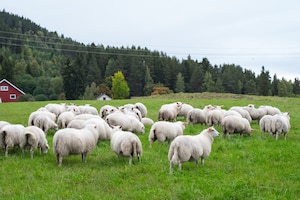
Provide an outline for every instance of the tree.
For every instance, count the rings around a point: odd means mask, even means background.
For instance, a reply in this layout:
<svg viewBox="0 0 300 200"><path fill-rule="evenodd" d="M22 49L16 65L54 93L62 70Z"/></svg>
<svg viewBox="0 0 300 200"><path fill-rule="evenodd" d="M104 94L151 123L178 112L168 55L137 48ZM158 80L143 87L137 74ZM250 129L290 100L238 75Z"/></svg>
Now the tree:
<svg viewBox="0 0 300 200"><path fill-rule="evenodd" d="M278 89L279 79L278 81L276 73L273 77L273 82L272 80L271 88L272 96L277 96L278 94Z"/></svg>
<svg viewBox="0 0 300 200"><path fill-rule="evenodd" d="M97 91L100 89L97 87L95 82L92 82L90 86L86 86L84 94L83 99L87 100L91 100L95 99L96 94L97 96Z"/></svg>
<svg viewBox="0 0 300 200"><path fill-rule="evenodd" d="M124 99L129 97L129 94L130 90L123 74L121 71L117 71L112 78L112 86L113 98L116 99Z"/></svg>
<svg viewBox="0 0 300 200"><path fill-rule="evenodd" d="M153 79L152 79L149 67L146 65L145 79L144 94L146 96L152 95L151 94L152 90L153 92L154 83Z"/></svg>
<svg viewBox="0 0 300 200"><path fill-rule="evenodd" d="M11 54L7 48L3 47L0 50L0 79L2 79L4 78L12 82L14 82L14 72L13 74L14 68L14 61L12 57L10 56Z"/></svg>
<svg viewBox="0 0 300 200"><path fill-rule="evenodd" d="M203 84L203 91L212 92L213 92L215 88L214 85L215 87L215 82L212 80L212 76L210 72L208 71L206 71Z"/></svg>
<svg viewBox="0 0 300 200"><path fill-rule="evenodd" d="M293 87L293 92L295 95L299 95L300 93L300 83L299 78L295 78L294 80Z"/></svg>
<svg viewBox="0 0 300 200"><path fill-rule="evenodd" d="M263 65L262 68L260 76L258 78L258 91L259 95L268 96L270 92L270 80L269 71L265 71L265 69Z"/></svg>
<svg viewBox="0 0 300 200"><path fill-rule="evenodd" d="M175 92L179 93L180 92L184 92L185 90L185 85L184 78L181 73L178 73L176 77L176 83Z"/></svg>

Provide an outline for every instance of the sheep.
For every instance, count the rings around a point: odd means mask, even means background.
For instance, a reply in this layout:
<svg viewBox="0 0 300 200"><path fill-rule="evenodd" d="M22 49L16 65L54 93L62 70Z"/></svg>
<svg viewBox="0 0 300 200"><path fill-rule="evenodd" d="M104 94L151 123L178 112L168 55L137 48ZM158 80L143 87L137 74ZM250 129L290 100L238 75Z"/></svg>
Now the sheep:
<svg viewBox="0 0 300 200"><path fill-rule="evenodd" d="M9 156L8 155L8 150L10 147L14 148L15 146L19 146L21 149L21 144L24 139L24 131L25 127L23 125L19 124L10 124L3 126L0 131L0 145L5 153L5 157Z"/></svg>
<svg viewBox="0 0 300 200"><path fill-rule="evenodd" d="M60 104L50 103L46 105L45 108L50 112L55 114L57 118L62 112L66 111L67 107L67 104L64 103Z"/></svg>
<svg viewBox="0 0 300 200"><path fill-rule="evenodd" d="M90 119L83 122L82 127L84 127L88 124L95 124L97 126L98 136L98 141L109 140L111 139L112 129L105 121L104 119L100 118L92 118L94 119Z"/></svg>
<svg viewBox="0 0 300 200"><path fill-rule="evenodd" d="M203 110L198 108L194 108L190 110L187 114L187 121L188 125L190 123L197 124L197 123L201 124L205 124L206 122L206 111Z"/></svg>
<svg viewBox="0 0 300 200"><path fill-rule="evenodd" d="M168 141L168 144L170 144L170 141L177 137L177 136L182 135L186 125L186 122L180 122L182 121L174 122L162 121L158 121L153 124L150 130L148 138L150 145L151 146L154 141L158 140L159 143L166 141Z"/></svg>
<svg viewBox="0 0 300 200"><path fill-rule="evenodd" d="M209 126L220 125L222 121L223 111L218 109L213 109L215 110L211 110L206 113L206 124Z"/></svg>
<svg viewBox="0 0 300 200"><path fill-rule="evenodd" d="M6 125L9 125L10 123L6 121L0 121L0 129Z"/></svg>
<svg viewBox="0 0 300 200"><path fill-rule="evenodd" d="M139 120L140 122L142 118L142 116L140 110L139 110L135 108L131 108L129 109L125 107L120 107L119 110L124 113L124 114L133 116Z"/></svg>
<svg viewBox="0 0 300 200"><path fill-rule="evenodd" d="M171 143L171 144L169 148L168 157L170 164L170 174L171 172L172 174L174 165L178 164L181 171L182 167L182 163L190 161L191 162L195 161L197 166L198 166L198 161L200 157L202 166L204 166L204 159L210 155L212 145L214 138L219 136L219 132L214 128L213 127L209 127L209 128L203 130L200 134L196 135L184 135L176 137Z"/></svg>
<svg viewBox="0 0 300 200"><path fill-rule="evenodd" d="M267 115L274 115L282 113L281 112L278 108L271 106L259 106L259 109L264 109L265 110Z"/></svg>
<svg viewBox="0 0 300 200"><path fill-rule="evenodd" d="M116 110L118 109L114 106L109 105L105 105L101 107L99 111L100 116L102 117L100 118L105 118L107 115Z"/></svg>
<svg viewBox="0 0 300 200"><path fill-rule="evenodd" d="M272 128L271 130L272 120L273 116L271 115L265 115L260 119L259 124L261 133L268 132L271 137L272 135Z"/></svg>
<svg viewBox="0 0 300 200"><path fill-rule="evenodd" d="M181 108L177 116L183 116L186 120L188 112L193 109L193 106L189 104L185 103L183 103Z"/></svg>
<svg viewBox="0 0 300 200"><path fill-rule="evenodd" d="M80 119L74 119L68 123L67 128L72 128L81 129L82 128L84 123L86 120Z"/></svg>
<svg viewBox="0 0 300 200"><path fill-rule="evenodd" d="M56 131L58 129L58 125L51 119L46 115L38 115L34 120L32 125L38 127L44 131L45 135L47 135L49 129L54 129Z"/></svg>
<svg viewBox="0 0 300 200"><path fill-rule="evenodd" d="M259 123L259 121L263 116L267 114L267 111L265 109L261 108L255 108L253 104L249 104L249 105L242 108L248 111L250 115L252 120L257 120Z"/></svg>
<svg viewBox="0 0 300 200"><path fill-rule="evenodd" d="M62 165L63 157L71 155L76 155L81 154L82 158L82 162L86 162L86 158L87 154L93 150L94 150L98 141L98 136L97 129L96 125L92 124L88 124L83 128L81 129L67 128L59 130L54 134L53 139L53 153L54 153L56 157L57 165L60 166Z"/></svg>
<svg viewBox="0 0 300 200"><path fill-rule="evenodd" d="M222 121L222 129L225 139L227 132L230 139L230 134L239 133L242 137L242 134L246 133L250 135L253 130L250 126L250 124L248 120L238 115L231 115L224 117Z"/></svg>
<svg viewBox="0 0 300 200"><path fill-rule="evenodd" d="M98 114L98 110L94 107L87 104L86 105L82 105L78 106L78 107L80 111L80 113L85 114L99 115Z"/></svg>
<svg viewBox="0 0 300 200"><path fill-rule="evenodd" d="M285 134L284 135L284 140L286 140L286 134L289 132L290 128L290 115L287 111L286 113L278 114L274 115L272 119L271 130L273 135L276 135L276 140L278 140L281 133Z"/></svg>
<svg viewBox="0 0 300 200"><path fill-rule="evenodd" d="M162 105L160 109L159 108L158 119L160 121L176 121L177 116L180 111L182 106L182 102L174 102L176 103L166 104Z"/></svg>
<svg viewBox="0 0 300 200"><path fill-rule="evenodd" d="M51 120L56 121L56 117L57 118L55 114L48 111L35 111L31 113L28 120L28 124L26 125L30 126L34 125L34 121L36 117L41 115L48 116Z"/></svg>
<svg viewBox="0 0 300 200"><path fill-rule="evenodd" d="M23 155L24 154L26 149L29 149L30 151L30 157L33 159L34 150L38 148L40 152L47 153L49 148L47 140L45 135L43 131L39 128L35 126L27 126L26 128L25 126L24 133L25 139L21 141L21 145L20 145L23 151Z"/></svg>
<svg viewBox="0 0 300 200"><path fill-rule="evenodd" d="M152 119L147 117L143 117L141 120L141 122L145 125L143 126L148 125L153 125L154 123L154 121Z"/></svg>
<svg viewBox="0 0 300 200"><path fill-rule="evenodd" d="M129 164L131 167L132 163L132 158L137 157L139 162L141 161L141 157L143 152L142 149L142 144L138 136L131 132L127 131L117 130L118 131L113 131L110 143L111 145L111 149L116 153L118 157L122 156L125 157L129 157Z"/></svg>
<svg viewBox="0 0 300 200"><path fill-rule="evenodd" d="M58 116L57 123L59 128L66 128L71 121L73 120L76 115L80 114L80 110L77 108L72 108L70 111L68 108L68 111L63 112Z"/></svg>
<svg viewBox="0 0 300 200"><path fill-rule="evenodd" d="M127 131L131 131L136 133L140 133L144 134L145 132L145 127L142 122L139 121L136 117L129 115L127 115L120 111L116 111L108 115L105 120L110 126L122 126L122 129Z"/></svg>
<svg viewBox="0 0 300 200"><path fill-rule="evenodd" d="M73 118L77 120L79 119L80 120L86 120L94 118L100 118L100 116L99 115L87 114L80 114L78 115L77 115Z"/></svg>
<svg viewBox="0 0 300 200"><path fill-rule="evenodd" d="M142 118L145 118L147 115L147 109L145 105L142 103L138 102L134 104L134 107L140 111L141 113Z"/></svg>
<svg viewBox="0 0 300 200"><path fill-rule="evenodd" d="M250 124L252 121L252 119L248 111L242 108L242 107L235 106L233 107L232 107L228 110L233 110L237 112L244 118L248 120Z"/></svg>

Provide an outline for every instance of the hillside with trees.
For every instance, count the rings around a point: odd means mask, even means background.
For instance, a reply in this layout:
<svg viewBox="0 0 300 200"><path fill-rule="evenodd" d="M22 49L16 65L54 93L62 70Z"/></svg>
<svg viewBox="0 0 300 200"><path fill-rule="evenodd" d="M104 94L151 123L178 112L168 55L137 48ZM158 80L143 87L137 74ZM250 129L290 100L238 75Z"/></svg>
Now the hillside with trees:
<svg viewBox="0 0 300 200"><path fill-rule="evenodd" d="M4 78L13 83L27 94L21 100L45 100L68 99L93 99L101 93L105 93L117 98L129 98L133 96L147 96L153 94L158 94L176 92L220 92L240 94L248 94L268 96L294 96L300 94L299 80L289 81L284 79L279 80L276 75L270 78L270 72L262 66L261 73L257 75L252 71L235 64L212 65L206 57L200 61L194 60L189 56L182 60L168 56L165 52L152 51L145 47L119 47L105 46L92 43L87 45L50 31L36 24L30 20L7 12L3 9L0 13L0 80ZM116 91L113 85L113 80L125 81L129 95L120 97L120 91Z"/></svg>

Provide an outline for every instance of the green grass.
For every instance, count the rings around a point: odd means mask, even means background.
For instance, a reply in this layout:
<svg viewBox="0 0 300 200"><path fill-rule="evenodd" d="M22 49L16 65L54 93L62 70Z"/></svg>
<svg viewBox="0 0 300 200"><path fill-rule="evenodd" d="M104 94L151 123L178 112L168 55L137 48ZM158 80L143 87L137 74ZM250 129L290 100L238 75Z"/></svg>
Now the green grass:
<svg viewBox="0 0 300 200"><path fill-rule="evenodd" d="M79 105L89 103L98 109L105 104L119 106L128 103L142 102L148 107L148 116L156 121L159 108L162 104L179 101L191 104L195 107L202 108L207 104L222 105L226 108L236 105L245 105L252 103L256 105L271 105L291 113L291 129L285 142L282 137L277 141L270 137L261 135L258 124L253 121L251 125L255 130L251 136L245 136L241 138L237 135L233 135L230 139L216 138L213 144L211 155L205 160L205 165L196 167L195 163L184 163L182 172L175 166L173 174L169 174L168 149L168 143L158 145L155 141L151 149L149 146L148 137L150 126L146 126L146 133L139 136L143 144L143 154L141 164L135 158L131 167L128 163L128 159L119 158L111 151L109 141L100 142L95 150L88 155L86 163L81 163L81 156L77 155L67 157L63 159L62 167L57 167L56 160L51 148L47 154L40 154L36 151L32 160L27 151L24 157L19 149L9 150L9 156L5 158L4 153L0 151L0 199L136 199L300 199L300 171L299 167L300 155L299 151L300 147L299 125L300 117L300 98L263 97L226 94L219 94L203 93L201 94L181 94L124 100L102 101L72 101ZM0 120L26 125L30 113L50 102L24 102L20 103L0 103ZM196 134L207 127L200 125L188 125L183 134ZM53 130L47 135L48 143L52 146ZM216 127L220 132L222 128Z"/></svg>

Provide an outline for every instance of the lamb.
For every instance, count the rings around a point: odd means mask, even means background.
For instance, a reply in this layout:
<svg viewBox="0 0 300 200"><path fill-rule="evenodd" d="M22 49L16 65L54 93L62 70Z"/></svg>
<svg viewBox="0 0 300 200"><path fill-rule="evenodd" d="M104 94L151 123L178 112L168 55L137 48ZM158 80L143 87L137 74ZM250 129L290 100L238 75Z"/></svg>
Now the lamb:
<svg viewBox="0 0 300 200"><path fill-rule="evenodd" d="M113 131L111 139L111 148L117 155L118 156L129 157L129 164L131 167L132 163L132 158L137 157L139 162L140 162L142 154L142 144L138 136L131 132L127 131L117 130L118 131Z"/></svg>
<svg viewBox="0 0 300 200"><path fill-rule="evenodd" d="M54 129L56 131L58 129L58 125L51 119L48 116L44 115L39 115L34 119L33 124L33 125L38 127L44 131L45 135L47 135L49 129Z"/></svg>
<svg viewBox="0 0 300 200"><path fill-rule="evenodd" d="M62 166L63 157L71 155L76 155L81 154L82 158L82 162L86 162L86 157L89 152L91 152L95 148L98 141L98 134L96 125L92 124L88 124L82 129L67 128L59 130L54 134L53 141L53 153L55 154L58 166Z"/></svg>
<svg viewBox="0 0 300 200"><path fill-rule="evenodd" d="M47 140L45 135L43 131L39 128L35 126L29 126L24 129L24 131L25 139L21 141L21 145L20 145L23 151L23 155L24 154L26 149L29 149L30 151L30 157L33 159L34 150L38 148L41 151L39 152L47 153L49 148Z"/></svg>
<svg viewBox="0 0 300 200"><path fill-rule="evenodd" d="M289 132L290 128L290 115L287 111L286 113L278 114L274 115L272 119L271 129L274 136L275 135L276 135L276 139L277 141L279 137L282 132L284 135L284 140L286 140L286 134Z"/></svg>
<svg viewBox="0 0 300 200"><path fill-rule="evenodd" d="M150 130L150 132L148 138L150 145L151 146L154 141L158 140L159 143L166 141L168 141L168 144L170 144L171 140L172 140L178 136L182 135L186 125L186 122L180 122L182 121L174 122L162 121L158 121L153 124Z"/></svg>
<svg viewBox="0 0 300 200"><path fill-rule="evenodd" d="M182 102L174 102L176 103L166 104L162 105L160 109L159 108L158 119L160 121L176 121L177 116L180 111L182 106Z"/></svg>
<svg viewBox="0 0 300 200"><path fill-rule="evenodd" d="M236 115L231 115L224 117L222 121L222 130L225 138L227 133L228 133L228 137L230 137L230 134L239 133L242 137L242 134L246 133L250 135L253 130L250 126L250 124L248 120L240 116Z"/></svg>
<svg viewBox="0 0 300 200"><path fill-rule="evenodd" d="M205 124L206 122L206 111L203 110L198 108L194 108L190 110L187 114L187 123L190 124L188 123L199 124L197 123L201 124Z"/></svg>
<svg viewBox="0 0 300 200"><path fill-rule="evenodd" d="M187 115L189 111L193 109L193 106L189 104L185 103L183 103L181 108L177 116L182 116L186 119L187 119Z"/></svg>
<svg viewBox="0 0 300 200"><path fill-rule="evenodd" d="M30 126L34 125L34 122L35 118L41 115L48 116L51 120L56 121L56 116L55 114L48 111L35 111L31 113L28 120L28 126Z"/></svg>
<svg viewBox="0 0 300 200"><path fill-rule="evenodd" d="M215 128L211 127L210 128L204 129L200 134L196 135L184 135L176 137L172 142L170 146L168 154L168 158L170 163L170 173L174 172L173 171L173 166L177 164L179 165L179 168L181 171L182 167L182 163L190 161L191 162L195 161L197 166L198 166L198 161L200 157L202 166L204 165L204 161L210 154L212 145L214 138L219 136L219 133Z"/></svg>
<svg viewBox="0 0 300 200"><path fill-rule="evenodd" d="M5 153L5 157L9 156L8 155L8 151L10 147L14 148L15 146L19 146L21 149L21 144L24 139L25 139L24 135L24 131L25 127L23 125L19 124L10 124L2 127L2 128L0 131L0 145Z"/></svg>
<svg viewBox="0 0 300 200"><path fill-rule="evenodd" d="M127 131L131 131L136 133L140 133L144 134L145 132L145 127L142 122L139 121L136 117L129 115L127 115L120 111L116 111L111 114L108 115L105 120L111 126L122 126L122 129Z"/></svg>
<svg viewBox="0 0 300 200"><path fill-rule="evenodd" d="M134 104L134 107L140 111L141 113L142 118L145 118L147 115L147 109L145 105L142 103L138 102Z"/></svg>

